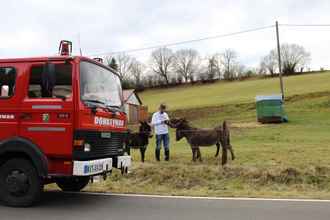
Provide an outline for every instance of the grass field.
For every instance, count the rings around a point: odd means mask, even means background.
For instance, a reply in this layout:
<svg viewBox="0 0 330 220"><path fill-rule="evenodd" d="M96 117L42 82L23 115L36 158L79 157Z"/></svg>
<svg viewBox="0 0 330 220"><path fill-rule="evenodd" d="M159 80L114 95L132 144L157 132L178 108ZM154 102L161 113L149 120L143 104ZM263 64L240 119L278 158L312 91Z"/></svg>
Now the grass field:
<svg viewBox="0 0 330 220"><path fill-rule="evenodd" d="M312 198L330 199L330 73L317 74L291 77L285 79L286 90L288 95L285 106L290 122L283 124L260 124L256 122L255 113L254 96L258 94L269 94L277 90L277 80L273 79L226 83L218 83L210 85L164 90L152 90L141 94L144 102L154 110L162 97L171 106L170 117L187 117L194 125L202 127L211 127L219 124L224 119L230 121L232 134L232 143L237 156L236 160L231 162L224 168L220 167L218 158L214 157L215 147L202 149L203 162L191 163L191 151L185 140L175 142L173 129L171 133L171 162L154 162L154 139L150 144L147 151L146 163L139 162L140 157L138 151L133 151L134 166L131 173L127 176L121 176L117 171L107 181L89 186L86 190L93 191L100 191L176 195L215 196L279 197Z"/></svg>
<svg viewBox="0 0 330 220"><path fill-rule="evenodd" d="M171 110L214 106L230 104L247 103L253 102L256 95L259 94L276 94L280 93L278 78L274 78L270 79L264 79L240 81L228 83L229 82L219 82L212 84L189 86L184 86L166 89L158 89L148 90L140 94L143 101L148 106L150 111L155 111L160 102L164 102L167 103ZM323 73L315 73L298 76L284 77L285 96L290 96L308 93L327 91L330 89L329 85L330 79L330 72Z"/></svg>

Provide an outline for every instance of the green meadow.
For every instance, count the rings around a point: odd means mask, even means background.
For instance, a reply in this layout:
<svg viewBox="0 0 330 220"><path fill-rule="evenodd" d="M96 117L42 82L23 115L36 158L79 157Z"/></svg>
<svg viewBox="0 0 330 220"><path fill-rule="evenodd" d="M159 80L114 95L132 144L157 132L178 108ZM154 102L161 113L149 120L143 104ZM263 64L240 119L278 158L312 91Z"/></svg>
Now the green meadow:
<svg viewBox="0 0 330 220"><path fill-rule="evenodd" d="M221 82L205 85L182 86L177 88L148 90L140 94L144 103L152 111L156 110L158 103L165 102L169 105L169 117L185 117L196 127L212 127L220 124L224 119L230 122L232 143L237 158L224 167L220 167L220 157L214 158L216 147L201 148L203 162L193 162L190 147L185 140L175 141L175 131L171 129L171 162L156 162L154 158L155 140L151 140L147 150L146 162L141 164L139 150L133 150L133 167L128 175L123 176L117 171L106 181L88 186L86 190L107 192L202 196L262 197L287 198L315 198L330 199L330 72L284 77L286 95L285 108L290 122L281 124L261 124L256 122L255 95L279 93L279 83L277 78L249 80L237 82Z"/></svg>

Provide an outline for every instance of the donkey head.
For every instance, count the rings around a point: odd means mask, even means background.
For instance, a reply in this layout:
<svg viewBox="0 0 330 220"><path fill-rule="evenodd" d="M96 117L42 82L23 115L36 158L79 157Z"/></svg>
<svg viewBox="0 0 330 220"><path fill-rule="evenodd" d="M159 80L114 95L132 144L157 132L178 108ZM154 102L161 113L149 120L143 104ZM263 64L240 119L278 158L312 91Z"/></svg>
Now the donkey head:
<svg viewBox="0 0 330 220"><path fill-rule="evenodd" d="M148 122L144 121L140 121L140 123L139 132L145 134L150 138L152 137L152 131L151 127Z"/></svg>
<svg viewBox="0 0 330 220"><path fill-rule="evenodd" d="M184 118L173 118L175 119L171 119L170 122L170 126L173 128L178 128L188 125L188 121Z"/></svg>
<svg viewBox="0 0 330 220"><path fill-rule="evenodd" d="M188 122L185 118L181 118L179 119L172 119L171 121L172 127L176 128L176 141L180 141L185 135L184 136L185 132L183 132L189 128L189 126Z"/></svg>
<svg viewBox="0 0 330 220"><path fill-rule="evenodd" d="M180 119L176 118L171 118L168 124L171 128L177 128L177 126L180 121Z"/></svg>

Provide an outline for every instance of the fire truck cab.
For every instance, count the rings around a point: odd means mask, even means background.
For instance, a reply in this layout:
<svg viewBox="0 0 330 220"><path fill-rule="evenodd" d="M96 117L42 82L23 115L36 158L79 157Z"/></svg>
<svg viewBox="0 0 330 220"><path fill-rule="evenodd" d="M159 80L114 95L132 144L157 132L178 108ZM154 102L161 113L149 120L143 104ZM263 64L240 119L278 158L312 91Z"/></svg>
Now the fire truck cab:
<svg viewBox="0 0 330 220"><path fill-rule="evenodd" d="M7 59L0 59L0 199L5 205L16 206L30 206L40 198L45 184L56 183L63 191L79 191L87 185L92 176L101 175L105 176L112 171L113 166L126 173L131 164L131 157L124 155L124 141L127 128L126 116L122 109L122 91L120 79L114 70L95 60L86 57L69 55L73 44L67 41L61 41L60 56L50 57Z"/></svg>

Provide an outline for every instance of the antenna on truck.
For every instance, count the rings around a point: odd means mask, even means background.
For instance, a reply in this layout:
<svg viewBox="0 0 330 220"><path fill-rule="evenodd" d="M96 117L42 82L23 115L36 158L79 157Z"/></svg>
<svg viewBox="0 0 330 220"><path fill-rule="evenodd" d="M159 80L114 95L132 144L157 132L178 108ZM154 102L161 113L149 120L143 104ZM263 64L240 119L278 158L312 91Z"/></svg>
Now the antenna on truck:
<svg viewBox="0 0 330 220"><path fill-rule="evenodd" d="M79 48L80 56L82 56L82 51L81 44L80 33L78 33L78 44Z"/></svg>

